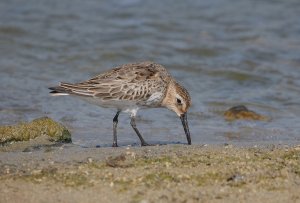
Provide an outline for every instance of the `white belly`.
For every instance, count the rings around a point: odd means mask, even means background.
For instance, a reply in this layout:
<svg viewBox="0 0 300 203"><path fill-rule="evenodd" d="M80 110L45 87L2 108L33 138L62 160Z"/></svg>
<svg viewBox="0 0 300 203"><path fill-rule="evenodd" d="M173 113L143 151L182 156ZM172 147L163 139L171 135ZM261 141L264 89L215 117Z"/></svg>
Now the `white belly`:
<svg viewBox="0 0 300 203"><path fill-rule="evenodd" d="M136 114L136 113L140 107L134 102L126 100L102 100L98 98L90 97L78 97L81 99L88 102L89 103L105 108L113 108L123 111L121 112L129 113L133 116L137 115Z"/></svg>

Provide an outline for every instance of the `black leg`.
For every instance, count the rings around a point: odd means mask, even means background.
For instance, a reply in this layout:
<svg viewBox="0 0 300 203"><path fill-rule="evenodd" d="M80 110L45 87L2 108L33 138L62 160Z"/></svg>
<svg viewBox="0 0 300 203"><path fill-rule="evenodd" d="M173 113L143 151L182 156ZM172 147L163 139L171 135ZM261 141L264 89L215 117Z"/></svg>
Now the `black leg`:
<svg viewBox="0 0 300 203"><path fill-rule="evenodd" d="M113 119L113 143L112 147L118 147L117 142L117 129L118 119L119 113L122 111L118 110L114 118Z"/></svg>
<svg viewBox="0 0 300 203"><path fill-rule="evenodd" d="M141 142L141 146L148 146L150 145L146 142L145 141L138 130L136 126L135 119L135 118L133 115L131 118L131 122L130 123L134 130L138 136Z"/></svg>

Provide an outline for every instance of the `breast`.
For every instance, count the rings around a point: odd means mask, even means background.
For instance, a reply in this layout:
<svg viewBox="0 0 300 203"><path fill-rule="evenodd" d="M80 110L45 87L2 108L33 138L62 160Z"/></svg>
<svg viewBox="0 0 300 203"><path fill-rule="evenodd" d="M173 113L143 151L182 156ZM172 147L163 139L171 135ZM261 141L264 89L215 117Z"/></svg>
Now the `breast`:
<svg viewBox="0 0 300 203"><path fill-rule="evenodd" d="M161 105L161 103L163 99L163 93L161 92L156 92L152 94L151 94L149 98L147 100L139 101L138 104L139 106L144 107L160 107Z"/></svg>

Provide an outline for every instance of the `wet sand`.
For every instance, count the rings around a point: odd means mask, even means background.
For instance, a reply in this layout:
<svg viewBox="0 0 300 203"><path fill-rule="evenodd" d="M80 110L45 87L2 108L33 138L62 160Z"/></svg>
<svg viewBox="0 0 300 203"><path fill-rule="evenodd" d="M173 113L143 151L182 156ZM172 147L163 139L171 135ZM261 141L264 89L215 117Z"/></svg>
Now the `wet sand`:
<svg viewBox="0 0 300 203"><path fill-rule="evenodd" d="M36 143L32 146L19 144L10 151L10 146L2 147L0 154L0 202L295 202L300 201L300 146L236 147L230 145L224 146L188 145L171 145L144 147L96 148L84 148L70 144L58 144L40 145Z"/></svg>

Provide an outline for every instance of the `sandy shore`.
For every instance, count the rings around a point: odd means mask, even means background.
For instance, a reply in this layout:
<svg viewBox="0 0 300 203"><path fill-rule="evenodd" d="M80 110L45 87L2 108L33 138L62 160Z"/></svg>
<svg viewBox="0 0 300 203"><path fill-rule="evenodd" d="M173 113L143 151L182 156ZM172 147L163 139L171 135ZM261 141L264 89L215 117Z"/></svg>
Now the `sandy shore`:
<svg viewBox="0 0 300 203"><path fill-rule="evenodd" d="M227 146L171 145L144 147L96 148L84 148L70 144L38 145L29 147L18 144L18 149L10 150L10 147L2 147L0 154L0 202L295 202L300 201L300 147L264 147L248 148Z"/></svg>

